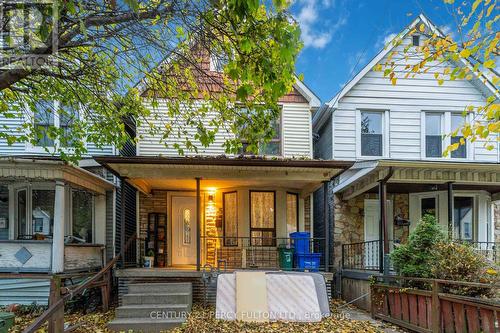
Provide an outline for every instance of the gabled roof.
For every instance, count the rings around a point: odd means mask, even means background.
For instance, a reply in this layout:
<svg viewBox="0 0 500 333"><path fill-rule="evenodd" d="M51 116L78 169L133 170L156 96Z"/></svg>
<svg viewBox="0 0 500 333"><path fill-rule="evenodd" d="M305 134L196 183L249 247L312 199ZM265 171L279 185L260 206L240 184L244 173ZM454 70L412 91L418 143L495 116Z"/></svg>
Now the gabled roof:
<svg viewBox="0 0 500 333"><path fill-rule="evenodd" d="M313 127L320 127L327 118L324 114L328 111L336 109L338 105L339 100L347 94L366 74L386 56L397 46L394 42L396 38L403 38L416 27L418 23L422 22L429 28L431 32L441 37L445 37L445 36L436 25L431 22L424 14L420 14L417 18L400 33L391 40L384 49L383 49L363 68L328 102L321 108L316 113L313 118ZM459 63L454 64L458 66L468 67L476 76L477 85L481 86L494 95L500 98L500 96L495 86L487 76L483 74L480 76L473 70L473 66L468 60L461 58Z"/></svg>

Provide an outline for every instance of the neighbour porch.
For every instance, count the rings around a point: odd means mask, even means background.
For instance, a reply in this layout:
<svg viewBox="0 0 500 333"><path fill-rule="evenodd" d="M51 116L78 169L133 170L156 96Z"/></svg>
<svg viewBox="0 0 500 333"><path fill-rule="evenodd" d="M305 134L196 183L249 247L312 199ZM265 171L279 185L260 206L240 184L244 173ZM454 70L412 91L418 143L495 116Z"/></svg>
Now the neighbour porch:
<svg viewBox="0 0 500 333"><path fill-rule="evenodd" d="M336 263L344 269L374 271L383 272L384 257L400 244L404 243L423 215L428 214L435 216L445 233L451 238L472 244L478 251L494 261L500 260L498 246L500 225L498 200L500 191L500 165L487 163L445 162L379 161L357 163L337 179L334 187L335 199L335 253L340 260ZM390 263L385 264L390 270Z"/></svg>
<svg viewBox="0 0 500 333"><path fill-rule="evenodd" d="M96 160L137 189L137 218L136 225L140 240L137 245L136 265L141 267L150 265L166 271L179 272L179 269L200 271L211 268L224 270L243 269L284 269L280 259L280 249L294 247L296 241L290 239L290 233L308 231L312 236L312 193L348 167L350 163L311 160L207 157L174 158L152 157L97 157ZM306 242L309 252L316 253L319 258L319 271L331 271L331 244L328 237L320 239L309 237ZM286 269L301 269L296 264Z"/></svg>
<svg viewBox="0 0 500 333"><path fill-rule="evenodd" d="M87 271L92 271L103 267L106 259L105 254L106 205L107 195L112 196L114 185L100 177L81 168L69 165L55 158L25 157L0 158L0 272L17 274L46 273L50 274Z"/></svg>

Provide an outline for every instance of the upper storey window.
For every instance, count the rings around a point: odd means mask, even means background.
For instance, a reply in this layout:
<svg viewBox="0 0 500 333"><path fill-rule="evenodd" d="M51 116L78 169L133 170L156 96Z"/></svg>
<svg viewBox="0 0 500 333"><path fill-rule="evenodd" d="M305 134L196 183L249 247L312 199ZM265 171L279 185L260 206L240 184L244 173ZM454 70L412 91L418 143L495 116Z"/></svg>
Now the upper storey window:
<svg viewBox="0 0 500 333"><path fill-rule="evenodd" d="M45 101L39 101L36 106L33 116L34 126L37 135L34 146L39 147L52 147L58 144L64 147L70 147L74 145L72 129L75 123L79 118L79 113L77 108L63 105L57 102ZM57 130L61 129L59 137L54 139Z"/></svg>
<svg viewBox="0 0 500 333"><path fill-rule="evenodd" d="M418 35L413 35L412 38L412 42L413 46L420 46L420 36Z"/></svg>
<svg viewBox="0 0 500 333"><path fill-rule="evenodd" d="M258 155L278 156L282 155L282 139L281 116L279 118L272 120L271 124L272 128L274 134L270 141L266 143L262 142L258 144ZM250 143L246 140L242 138L242 148L240 152L241 154L250 155L254 153L247 150Z"/></svg>
<svg viewBox="0 0 500 333"><path fill-rule="evenodd" d="M443 147L443 139L442 135L443 133L442 126L443 120L442 122L443 114L441 113L426 113L425 119L426 127L425 145L426 153L426 157L442 157Z"/></svg>
<svg viewBox="0 0 500 333"><path fill-rule="evenodd" d="M36 111L34 115L34 126L38 135L36 142L36 146L54 146L54 139L50 138L49 132L51 127L55 126L55 122L53 108L53 103L44 101L36 103Z"/></svg>
<svg viewBox="0 0 500 333"><path fill-rule="evenodd" d="M383 120L384 116L383 112L368 112L361 112L361 156L383 156Z"/></svg>
<svg viewBox="0 0 500 333"><path fill-rule="evenodd" d="M223 72L224 68L224 66L228 63L228 59L227 56L222 55L212 54L210 57L210 71L217 72Z"/></svg>
<svg viewBox="0 0 500 333"><path fill-rule="evenodd" d="M467 158L467 145L463 143L465 143L465 139L463 135L459 131L456 136L451 136L451 144L460 143L459 148L451 152L451 158ZM452 126L451 130L454 131L459 128L463 127L465 123L465 117L461 114L451 114L451 126Z"/></svg>

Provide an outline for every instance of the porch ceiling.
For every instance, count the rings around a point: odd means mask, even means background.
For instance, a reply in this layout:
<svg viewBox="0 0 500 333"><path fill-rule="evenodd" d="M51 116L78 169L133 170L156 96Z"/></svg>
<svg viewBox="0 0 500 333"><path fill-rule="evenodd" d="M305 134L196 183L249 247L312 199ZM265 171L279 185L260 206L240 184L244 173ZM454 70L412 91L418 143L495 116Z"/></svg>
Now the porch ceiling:
<svg viewBox="0 0 500 333"><path fill-rule="evenodd" d="M350 169L338 178L337 183L333 191L341 194L344 199L348 199L371 190L389 173L389 169L393 168L393 174L388 181L388 190L403 191L399 193L412 192L412 188L417 192L423 189L433 187L439 187L451 181L457 189L471 189L484 190L494 194L500 191L500 165L496 163L452 162L406 161L383 160L357 163Z"/></svg>
<svg viewBox="0 0 500 333"><path fill-rule="evenodd" d="M200 158L196 157L184 158L143 157L96 157L97 161L119 176L124 178L142 192L149 193L154 189L187 190L195 189L195 178L202 178L201 185L202 189L216 188L249 187L287 188L297 190L303 195L311 193L321 186L322 182L329 180L353 164L349 162L335 162L331 161L280 159L275 160L243 158Z"/></svg>

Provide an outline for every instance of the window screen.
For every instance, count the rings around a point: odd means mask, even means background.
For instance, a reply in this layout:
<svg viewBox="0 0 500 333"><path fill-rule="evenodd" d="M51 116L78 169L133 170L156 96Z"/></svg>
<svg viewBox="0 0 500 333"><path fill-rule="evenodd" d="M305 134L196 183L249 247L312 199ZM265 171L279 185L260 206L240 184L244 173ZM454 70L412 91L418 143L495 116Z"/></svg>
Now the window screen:
<svg viewBox="0 0 500 333"><path fill-rule="evenodd" d="M442 147L443 143L442 136L442 114L438 113L426 113L425 117L426 119L426 157L442 157Z"/></svg>
<svg viewBox="0 0 500 333"><path fill-rule="evenodd" d="M383 119L383 112L361 112L361 154L364 156L382 156L383 152L383 138L382 131L383 127L382 123Z"/></svg>

